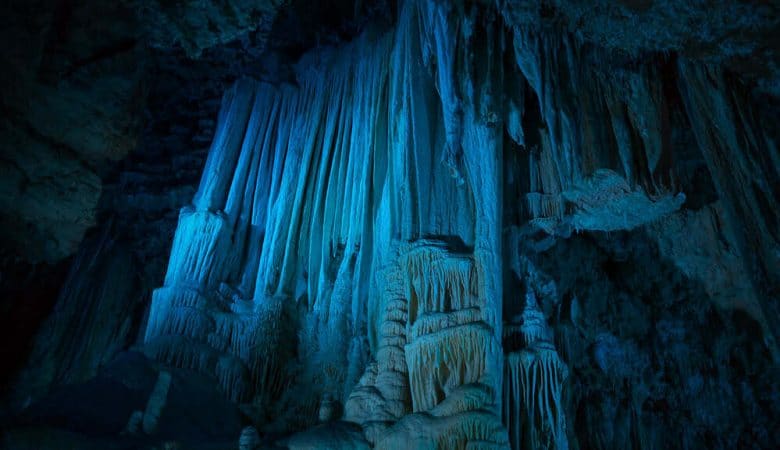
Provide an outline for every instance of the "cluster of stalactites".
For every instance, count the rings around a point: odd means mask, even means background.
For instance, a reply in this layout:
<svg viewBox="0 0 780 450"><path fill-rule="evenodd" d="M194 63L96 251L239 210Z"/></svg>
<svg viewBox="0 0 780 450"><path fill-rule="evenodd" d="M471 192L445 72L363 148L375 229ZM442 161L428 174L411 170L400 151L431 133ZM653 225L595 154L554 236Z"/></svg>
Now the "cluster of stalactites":
<svg viewBox="0 0 780 450"><path fill-rule="evenodd" d="M406 297L409 301L409 326L414 325L418 318L428 313L439 312L450 312L478 306L478 277L473 258L468 255L454 254L440 247L443 244L432 241L421 241L422 245L413 249L406 255L398 260L406 267Z"/></svg>
<svg viewBox="0 0 780 450"><path fill-rule="evenodd" d="M295 340L294 317L284 311L294 298L306 298L316 327L333 331L303 336L312 340L300 345L350 357L358 345L343 338L350 348L333 348L330 342L314 342L336 333L356 333L361 322L359 276L371 257L360 252L366 222L373 165L372 149L376 146L378 118L383 106L390 38L386 36L353 43L353 51L324 54L321 60L313 59L299 74L299 86L274 86L242 78L225 94L211 150L194 203L181 211L164 286L155 292L146 334L147 353L173 365L197 369L215 377L229 397L239 402L277 397L283 388L282 373Z"/></svg>
<svg viewBox="0 0 780 450"><path fill-rule="evenodd" d="M504 384L504 393L505 399L503 417L509 431L510 439L513 449L558 450L569 448L566 432L565 414L563 408L562 393L568 370L553 349L541 349L532 352L524 351L509 354L506 359L506 370Z"/></svg>
<svg viewBox="0 0 780 450"><path fill-rule="evenodd" d="M280 298L267 299L261 307L249 313L239 313L215 308L212 302L194 289L163 287L154 292L154 302L166 306L153 311L154 315L150 317L144 350L150 356L177 367L194 369L214 377L227 397L238 402L246 402L256 397L273 398L280 394L284 386L280 362L275 349L286 338L278 322L284 299Z"/></svg>
<svg viewBox="0 0 780 450"><path fill-rule="evenodd" d="M488 381L492 357L499 351L492 334L492 330L483 323L471 323L447 328L420 337L406 346L406 357L408 365L413 407L413 411L427 411L443 400L454 388L465 384Z"/></svg>
<svg viewBox="0 0 780 450"><path fill-rule="evenodd" d="M495 360L500 361L500 347L484 311L485 306L481 299L479 275L473 255L469 252L456 252L445 242L428 239L413 243L407 253L399 258L399 264L407 285L405 293L408 303L408 317L405 334L408 342L404 349L408 368L413 411L428 411L447 397L453 389L466 384L480 382L497 389L500 384L500 372L495 366Z"/></svg>
<svg viewBox="0 0 780 450"><path fill-rule="evenodd" d="M519 318L519 323L508 328L521 334L524 348L507 354L505 361L503 419L508 429L512 448L517 449L546 450L560 450L568 448L565 417L562 399L564 384L568 375L568 368L558 355L553 344L551 331L542 312L539 308L535 294L529 289L526 298L525 308Z"/></svg>

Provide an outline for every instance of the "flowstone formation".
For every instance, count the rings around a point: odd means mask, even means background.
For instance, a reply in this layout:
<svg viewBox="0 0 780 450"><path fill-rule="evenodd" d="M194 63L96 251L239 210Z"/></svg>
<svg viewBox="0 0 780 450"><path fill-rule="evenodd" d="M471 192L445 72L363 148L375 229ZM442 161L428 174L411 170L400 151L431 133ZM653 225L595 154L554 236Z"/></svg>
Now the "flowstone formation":
<svg viewBox="0 0 780 450"><path fill-rule="evenodd" d="M704 160L717 166L738 141L751 146L750 163L771 179L776 165L760 165L778 156L769 139L762 140L750 116L699 113L696 103L725 109L722 92L707 93L722 75L684 60L666 63L679 76L673 86L652 65L628 66L607 74L593 67L592 61L611 61L609 53L575 51L575 37L527 22L529 17L487 6L409 0L400 5L397 23L393 29L371 28L350 44L312 51L297 64L295 84L271 84L242 78L225 95L211 149L194 202L181 210L164 286L155 291L144 341L145 354L167 364L212 376L228 398L241 405L261 433L303 431L279 442L291 448L474 449L662 448L676 441L647 440L643 413L635 411L627 430L594 431L594 441L571 430L600 416L581 411L585 396L567 394L589 372L576 334L581 313L574 293L557 290L534 265L561 242L576 242L578 233L651 232L654 224L677 217L689 198L706 205L713 186L685 177L684 164L697 164L701 155L673 157L672 152L686 138L703 146ZM764 330L768 348L775 351L772 306L759 294L769 286L744 281L744 304ZM763 218L739 218L753 234L749 239L733 230L726 238L744 252L762 242L776 248L770 220ZM715 190L726 198L751 195L715 169ZM625 382L636 400L654 383L634 372ZM745 266L761 268L773 283L772 252L766 250ZM652 237L682 265L688 251L668 244L662 231ZM597 363L604 360L605 333L581 336L593 340ZM685 137L671 121L698 124ZM725 120L728 126L704 128L700 121ZM704 272L694 262L685 267L690 277ZM630 371L647 367L620 363ZM339 419L337 425L313 425Z"/></svg>
<svg viewBox="0 0 780 450"><path fill-rule="evenodd" d="M365 427L367 440L378 448L389 449L404 447L415 448L502 448L507 444L505 432L496 413L498 398L495 389L501 386L500 359L500 344L493 333L488 321L492 319L484 313L479 288L479 276L471 250L442 241L424 239L399 246L395 262L382 271L381 313L378 319L380 334L375 357L346 403L345 420L357 422Z"/></svg>

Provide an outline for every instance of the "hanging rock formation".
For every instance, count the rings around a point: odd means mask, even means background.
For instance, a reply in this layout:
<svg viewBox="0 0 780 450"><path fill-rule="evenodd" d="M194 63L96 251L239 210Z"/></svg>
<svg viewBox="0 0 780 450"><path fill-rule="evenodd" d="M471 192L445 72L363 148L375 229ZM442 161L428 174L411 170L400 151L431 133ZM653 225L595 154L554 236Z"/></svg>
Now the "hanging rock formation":
<svg viewBox="0 0 780 450"><path fill-rule="evenodd" d="M239 81L225 94L212 147L193 205L182 208L164 286L155 292L145 338L146 354L172 365L194 369L215 377L228 397L256 413L255 421L276 430L314 425L323 401L344 405L344 420L362 425L367 442L379 448L552 448L576 447L567 428L574 408L564 394L570 370L552 342L557 338L534 295L536 271L513 271L526 288L526 305L517 323L501 318L517 304L517 295L502 292L505 271L534 256L521 256L534 239L527 231L507 235L503 215L510 210L549 238L542 251L577 232L631 232L675 214L685 205L687 183L679 181L669 121L687 116L691 123L703 124L692 103L708 101L698 67L679 61L683 103L670 104L665 93L670 87L654 66L625 67L610 74L587 64L608 54L578 52L573 36L515 22L513 15L490 7L422 1L403 2L395 30L372 29L347 46L313 51L298 63L296 85ZM734 152L737 137L715 135L694 125L695 140L712 152ZM747 251L761 242L776 248L768 223L752 221L754 239L734 238ZM775 178L774 148L765 146L754 129L739 127L754 136L746 141L765 149L766 177ZM767 331L776 316L772 301L748 307ZM721 183L715 171L716 189L728 198L751 195L732 182ZM752 262L771 284L772 250ZM560 303L556 293L547 293L547 302ZM308 442L316 428L297 438ZM774 351L773 331L765 339Z"/></svg>
<svg viewBox="0 0 780 450"><path fill-rule="evenodd" d="M321 51L301 61L297 86L277 86L241 80L225 95L212 148L193 206L182 209L164 286L155 292L145 338L146 353L162 361L213 375L230 398L241 403L280 403L304 418L315 415L317 402L307 404L300 399L332 396L347 404L347 418L370 412L364 421L395 421L408 412L428 412L461 386L475 384L487 386L493 399L478 407L498 413L497 393L501 392L500 309L500 156L502 152L500 86L503 69L501 41L489 31L482 44L490 78L454 65L456 47L444 39L469 39L468 35L453 34L457 16L447 7L410 1L403 9L398 32L376 30L343 49ZM349 397L371 354L375 360L363 375L364 383ZM462 439L489 440L490 436L470 437L465 430ZM457 101L457 112L439 115ZM284 395L305 388L310 394ZM451 97L437 98L436 89ZM294 366L294 352L302 356Z"/></svg>
<svg viewBox="0 0 780 450"><path fill-rule="evenodd" d="M507 353L504 387L504 420L509 430L510 438L514 448L555 449L569 449L562 393L568 375L568 369L557 353L552 343L552 335L543 313L539 309L534 292L530 290L526 296L526 304L518 324L504 326L505 341L520 340L523 349Z"/></svg>

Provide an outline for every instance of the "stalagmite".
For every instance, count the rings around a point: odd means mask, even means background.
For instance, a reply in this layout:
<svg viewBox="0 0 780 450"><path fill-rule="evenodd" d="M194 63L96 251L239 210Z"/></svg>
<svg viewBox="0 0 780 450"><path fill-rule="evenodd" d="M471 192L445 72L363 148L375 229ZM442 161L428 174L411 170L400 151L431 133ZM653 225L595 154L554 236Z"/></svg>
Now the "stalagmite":
<svg viewBox="0 0 780 450"><path fill-rule="evenodd" d="M151 434L156 430L159 419L167 400L168 393L171 383L171 373L164 371L159 373L158 378L152 391L147 403L146 408L143 414L142 428L145 434Z"/></svg>
<svg viewBox="0 0 780 450"><path fill-rule="evenodd" d="M239 442L238 446L239 450L254 450L258 448L260 444L260 438L256 427L248 426L243 429L239 438Z"/></svg>

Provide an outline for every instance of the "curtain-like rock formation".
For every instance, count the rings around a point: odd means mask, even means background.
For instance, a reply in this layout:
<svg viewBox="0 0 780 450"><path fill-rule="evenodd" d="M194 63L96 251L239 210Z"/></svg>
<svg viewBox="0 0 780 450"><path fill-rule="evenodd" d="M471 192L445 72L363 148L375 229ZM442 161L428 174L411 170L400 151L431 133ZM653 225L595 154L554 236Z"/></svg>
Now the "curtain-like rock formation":
<svg viewBox="0 0 780 450"><path fill-rule="evenodd" d="M450 8L410 1L404 8L397 32L370 32L344 49L319 52L301 61L297 86L274 86L241 80L225 97L215 138L193 206L182 210L164 287L155 292L145 339L146 352L171 364L195 368L215 376L229 397L241 402L279 402L309 418L317 405L305 402L329 394L345 402L372 354L376 362L376 389L386 412L369 420L397 420L406 412L431 410L460 385L483 383L495 394L486 407L495 411L501 386L500 319L500 167L503 148L500 123L503 53L500 36L490 29L478 40L480 60L490 71L472 73L469 65L455 66L456 46L447 39L469 40L471 31L453 34L459 18ZM376 319L394 302L400 302L399 318Z"/></svg>

